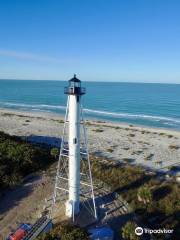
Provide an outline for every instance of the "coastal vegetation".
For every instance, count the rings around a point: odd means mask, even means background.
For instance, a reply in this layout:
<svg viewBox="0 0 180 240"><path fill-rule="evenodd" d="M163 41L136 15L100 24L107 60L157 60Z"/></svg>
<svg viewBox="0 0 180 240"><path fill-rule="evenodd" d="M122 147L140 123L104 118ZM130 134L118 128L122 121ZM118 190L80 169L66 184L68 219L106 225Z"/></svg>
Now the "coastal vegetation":
<svg viewBox="0 0 180 240"><path fill-rule="evenodd" d="M54 227L50 232L39 237L38 240L73 240L87 240L89 239L86 230L77 226L72 225L68 223L64 223L66 224L61 224L57 226Z"/></svg>
<svg viewBox="0 0 180 240"><path fill-rule="evenodd" d="M180 146L178 145L169 145L169 149L173 150L177 150L180 149Z"/></svg>
<svg viewBox="0 0 180 240"><path fill-rule="evenodd" d="M109 164L103 160L99 157L91 156L92 167L92 171L94 178L98 179L107 186L110 187L111 191L120 194L120 196L128 202L131 208L135 213L139 220L145 225L153 229L159 228L174 229L172 239L179 239L176 237L180 236L180 224L179 220L180 206L180 186L175 181L171 180L172 181L160 180L157 174L147 174L144 169L138 166L131 166L127 164L117 166L113 166L113 165L109 159ZM158 239L164 239L163 236L158 235Z"/></svg>
<svg viewBox="0 0 180 240"><path fill-rule="evenodd" d="M135 134L132 134L132 133L127 136L131 137L135 137Z"/></svg>
<svg viewBox="0 0 180 240"><path fill-rule="evenodd" d="M128 240L138 240L139 238L135 233L135 229L137 226L134 222L130 221L129 221L122 227L124 228L120 229L120 234L122 235L123 239Z"/></svg>
<svg viewBox="0 0 180 240"><path fill-rule="evenodd" d="M150 153L152 154L148 154L148 155L144 157L144 160L148 161L152 160L152 159L154 155L155 154Z"/></svg>
<svg viewBox="0 0 180 240"><path fill-rule="evenodd" d="M59 154L59 149L54 147L55 148L52 148L50 152L51 156L53 156L56 160L58 158Z"/></svg>
<svg viewBox="0 0 180 240"><path fill-rule="evenodd" d="M152 193L150 189L149 190L148 186L145 185L141 187L138 189L137 198L138 196L138 201L141 202L145 205L146 205L152 202Z"/></svg>
<svg viewBox="0 0 180 240"><path fill-rule="evenodd" d="M60 119L62 120L58 120L58 122L63 124L64 122L64 120Z"/></svg>
<svg viewBox="0 0 180 240"><path fill-rule="evenodd" d="M25 176L31 173L44 168L50 163L54 161L54 157L51 153L49 147L45 146L30 144L23 140L19 137L11 136L0 131L0 190L5 189L3 188L11 187L15 185L20 184Z"/></svg>
<svg viewBox="0 0 180 240"><path fill-rule="evenodd" d="M116 165L112 164L115 161L107 160L102 157L98 157L91 155L92 172L93 178L103 183L105 187L108 186L112 192L115 192L125 199L140 221L150 228L159 228L174 229L172 240L178 239L180 226L179 220L180 206L180 186L175 181L171 180L168 181L159 179L157 174L148 174L142 167L129 165L129 159L123 164ZM29 143L19 137L11 136L0 131L0 192L4 189L21 183L24 177L30 173L44 169L51 163L57 159L58 155L58 148L51 148L46 145L40 145ZM78 239L76 233L77 234L86 234L83 229L64 226L63 227L57 226L47 236L43 236L43 240L52 239L58 239L58 234L62 234L62 229L69 229L71 233L69 236L64 230L64 234L65 238L60 239ZM132 223L128 224L125 229L131 229L132 227ZM84 237L79 239L86 239L86 235L81 235ZM159 240L164 238L159 235L158 235ZM124 233L128 231L124 229Z"/></svg>
<svg viewBox="0 0 180 240"><path fill-rule="evenodd" d="M100 133L104 131L104 130L100 128L95 128L97 129L93 129L92 131Z"/></svg>
<svg viewBox="0 0 180 240"><path fill-rule="evenodd" d="M111 153L115 150L113 148L109 148L108 147L107 152Z"/></svg>

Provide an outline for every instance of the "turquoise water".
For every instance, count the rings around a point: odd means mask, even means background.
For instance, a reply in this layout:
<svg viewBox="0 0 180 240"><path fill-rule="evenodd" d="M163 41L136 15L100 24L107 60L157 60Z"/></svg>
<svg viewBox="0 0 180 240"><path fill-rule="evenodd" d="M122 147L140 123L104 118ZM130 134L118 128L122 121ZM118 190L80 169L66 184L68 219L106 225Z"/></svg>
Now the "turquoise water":
<svg viewBox="0 0 180 240"><path fill-rule="evenodd" d="M117 83L83 82L83 86L86 86L87 94L83 96L83 103L85 110L85 116L88 118L98 118L98 119L130 123L163 128L180 129L180 85L172 84L154 84L132 83ZM42 111L53 112L62 114L65 110L66 100L67 96L63 93L65 85L66 87L68 82L60 81L36 81L4 80L0 80L0 107L13 109L33 111Z"/></svg>

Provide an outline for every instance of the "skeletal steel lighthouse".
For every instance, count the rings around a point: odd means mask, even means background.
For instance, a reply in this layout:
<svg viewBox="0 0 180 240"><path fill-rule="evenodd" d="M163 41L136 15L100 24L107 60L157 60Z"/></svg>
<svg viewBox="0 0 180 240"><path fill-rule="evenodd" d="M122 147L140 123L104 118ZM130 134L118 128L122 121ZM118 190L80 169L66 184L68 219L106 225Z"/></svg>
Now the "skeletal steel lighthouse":
<svg viewBox="0 0 180 240"><path fill-rule="evenodd" d="M72 217L74 222L75 217L80 214L81 210L83 209L83 205L87 204L93 215L95 219L97 218L96 211L94 195L92 179L90 163L87 142L86 132L83 115L83 111L81 102L81 98L85 93L85 88L81 87L81 81L74 76L72 79L70 79L68 83L68 87L65 87L64 93L68 95L64 126L59 158L57 170L56 179L53 197L53 207L58 200L65 201L65 216ZM90 203L93 203L91 208Z"/></svg>

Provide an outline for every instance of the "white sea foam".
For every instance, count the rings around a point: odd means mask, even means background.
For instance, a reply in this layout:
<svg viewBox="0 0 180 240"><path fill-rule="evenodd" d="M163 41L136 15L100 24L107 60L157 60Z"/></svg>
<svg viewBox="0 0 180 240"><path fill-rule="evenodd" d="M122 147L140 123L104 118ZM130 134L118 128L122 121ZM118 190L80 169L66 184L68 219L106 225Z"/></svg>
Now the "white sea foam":
<svg viewBox="0 0 180 240"><path fill-rule="evenodd" d="M180 119L178 118L174 118L162 116L149 115L143 114L139 114L123 113L111 112L98 110L90 109L85 108L84 111L87 113L98 116L110 116L116 118L135 119L146 119L152 121L157 121L161 122L166 125L169 125L180 124ZM39 104L24 104L22 103L0 102L0 105L6 107L13 107L25 108L37 111L39 110L40 111L44 110L44 111L59 110L65 110L66 106L57 105Z"/></svg>
<svg viewBox="0 0 180 240"><path fill-rule="evenodd" d="M64 109L67 107L63 106L50 105L42 104L31 104L15 103L8 103L10 102L2 103L1 101L0 105L8 106L11 107L9 106L22 107L31 108L32 110L34 109L38 110L37 109L41 110L42 108L53 109Z"/></svg>
<svg viewBox="0 0 180 240"><path fill-rule="evenodd" d="M160 116L146 115L142 114L138 114L122 113L117 113L113 112L101 111L90 109L83 109L87 112L94 113L100 115L108 115L121 118L131 118L136 119L134 118L144 119L148 119L156 121L168 121L178 123L180 123L180 119L173 118Z"/></svg>

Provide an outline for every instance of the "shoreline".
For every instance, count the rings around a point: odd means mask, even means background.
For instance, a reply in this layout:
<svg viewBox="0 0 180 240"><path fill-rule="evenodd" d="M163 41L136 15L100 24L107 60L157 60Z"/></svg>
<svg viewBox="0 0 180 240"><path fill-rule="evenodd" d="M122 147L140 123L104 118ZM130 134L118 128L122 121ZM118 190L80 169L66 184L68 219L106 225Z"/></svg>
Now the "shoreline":
<svg viewBox="0 0 180 240"><path fill-rule="evenodd" d="M133 125L134 124L124 124L98 120L93 120L87 119L85 121L87 130L89 147L90 153L120 162L122 162L134 165L140 165L147 169L150 168L155 170L164 169L163 171L169 170L168 166L177 165L179 164L180 154L180 132L178 131ZM64 117L58 114L43 112L33 112L10 110L0 108L0 130L11 135L15 135L20 136L29 141L40 143L44 143L58 147L60 146L60 140L64 123Z"/></svg>
<svg viewBox="0 0 180 240"><path fill-rule="evenodd" d="M159 127L143 125L125 122L117 121L106 120L104 119L93 117L84 117L85 122L91 122L95 124L106 124L114 126L115 125L123 127L133 127L135 128L148 130L162 132L160 131L165 131L170 133L172 132L176 133L176 132L180 133L180 129L171 128ZM38 118L43 118L44 116L45 120L47 117L57 118L63 120L64 120L64 114L57 113L43 110L31 110L31 111L15 109L5 108L0 107L0 113L2 112L16 116L21 115L25 117L29 117L33 118L37 117Z"/></svg>

